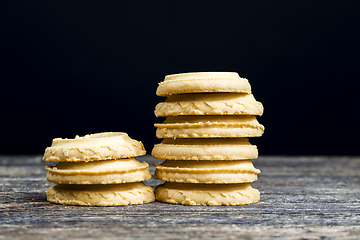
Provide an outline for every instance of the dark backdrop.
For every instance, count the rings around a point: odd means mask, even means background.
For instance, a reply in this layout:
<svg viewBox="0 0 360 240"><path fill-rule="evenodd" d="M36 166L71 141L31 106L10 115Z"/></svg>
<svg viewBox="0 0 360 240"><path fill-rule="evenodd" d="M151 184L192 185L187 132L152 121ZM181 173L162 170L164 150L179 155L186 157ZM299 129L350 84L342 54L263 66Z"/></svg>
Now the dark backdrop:
<svg viewBox="0 0 360 240"><path fill-rule="evenodd" d="M359 155L359 70L360 14L359 1L331 1L239 1L235 4L228 4L223 1L186 4L182 1L164 1L160 3L149 1L128 3L124 4L120 1L26 1L2 1L0 7L1 32L0 41L1 117L0 154L41 154L54 137L71 138L77 135L108 131L125 131L133 138L143 142L148 153L161 140L156 139L154 123L165 120L155 118L153 111L158 102L165 100L155 94L158 83L168 74L199 71L234 71L249 79L255 98L264 104L264 115L257 120L266 126L264 136L249 141L258 146L260 154L334 155Z"/></svg>

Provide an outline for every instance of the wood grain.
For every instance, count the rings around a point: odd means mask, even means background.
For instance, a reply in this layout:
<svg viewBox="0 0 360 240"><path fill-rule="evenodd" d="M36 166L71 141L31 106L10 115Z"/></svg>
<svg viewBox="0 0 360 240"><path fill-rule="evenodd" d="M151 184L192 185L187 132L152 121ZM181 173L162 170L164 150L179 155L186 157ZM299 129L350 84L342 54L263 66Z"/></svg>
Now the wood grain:
<svg viewBox="0 0 360 240"><path fill-rule="evenodd" d="M144 238L169 239L204 239L215 238L219 239L248 238L268 239L273 238L293 239L304 238L312 239L331 238L360 239L360 157L304 157L264 156L252 161L255 167L262 170L258 180L251 185L261 191L261 201L257 204L233 207L229 206L215 207L173 205L157 202L148 204L116 207L86 207L57 205L47 202L45 191L52 183L47 182L45 177L46 173L44 166L49 165L41 160L41 156L0 156L0 239L91 239L100 238L104 239L119 238L125 239ZM151 174L155 172L151 164L161 162L148 155L137 159L150 163ZM152 179L145 182L154 188L160 181Z"/></svg>

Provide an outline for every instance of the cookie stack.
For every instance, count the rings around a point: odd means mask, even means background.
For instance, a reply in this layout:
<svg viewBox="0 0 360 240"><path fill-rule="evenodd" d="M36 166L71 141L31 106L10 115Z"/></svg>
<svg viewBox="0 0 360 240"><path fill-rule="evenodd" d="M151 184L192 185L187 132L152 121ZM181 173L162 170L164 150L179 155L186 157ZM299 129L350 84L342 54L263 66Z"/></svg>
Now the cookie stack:
<svg viewBox="0 0 360 240"><path fill-rule="evenodd" d="M155 178L166 182L155 189L156 200L164 202L187 205L239 205L255 203L261 199L259 191L251 187L249 183L257 180L257 174L261 172L253 166L251 160L258 157L257 146L249 144L248 137L258 137L263 134L264 126L257 121L256 117L263 114L263 105L257 101L251 93L251 87L247 79L241 78L237 73L225 72L206 72L202 73L190 73L170 75L166 76L164 81L160 83L157 89L157 96L167 96L167 100L156 105L155 113L156 117L167 117L163 124L154 124L157 128L156 135L164 140L159 144L155 145L152 151L152 156L157 159L166 159L163 163L155 165Z"/></svg>
<svg viewBox="0 0 360 240"><path fill-rule="evenodd" d="M118 132L111 132L86 135L82 137L77 136L73 139L63 139L59 138L53 139L51 147L46 148L43 160L50 162L60 162L55 166L47 166L48 173L47 180L56 184L48 189L47 194L48 201L59 204L74 205L103 206L110 206L136 204L140 204L154 201L154 193L152 188L143 184L142 181L151 178L147 163L139 161L134 157L144 155L146 152L141 142L131 139L126 133Z"/></svg>

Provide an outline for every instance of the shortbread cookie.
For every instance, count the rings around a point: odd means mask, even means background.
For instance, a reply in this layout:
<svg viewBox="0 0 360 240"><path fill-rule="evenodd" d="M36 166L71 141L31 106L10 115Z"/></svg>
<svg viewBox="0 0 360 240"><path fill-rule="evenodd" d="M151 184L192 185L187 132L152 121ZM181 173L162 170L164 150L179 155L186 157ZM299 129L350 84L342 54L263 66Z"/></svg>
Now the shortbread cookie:
<svg viewBox="0 0 360 240"><path fill-rule="evenodd" d="M113 184L135 182L139 182L145 180L150 179L151 175L148 169L148 164L145 162L140 163L137 159L133 158L128 159L113 160L84 162L61 162L54 166L48 166L45 168L49 171L47 175L47 180L59 184Z"/></svg>
<svg viewBox="0 0 360 240"><path fill-rule="evenodd" d="M154 164L156 169L154 177L159 180L170 182L187 183L197 183L218 184L241 183L247 183L257 181L257 174L261 172L253 166L251 160L216 161L186 161L176 160L178 161L170 160L172 161L167 160L160 164Z"/></svg>
<svg viewBox="0 0 360 240"><path fill-rule="evenodd" d="M158 186L155 190L156 200L167 203L187 205L207 205L211 206L228 205L243 205L255 203L260 200L260 192L256 189L252 188L249 183L229 184L202 184L180 183L174 183L166 182L165 184Z"/></svg>
<svg viewBox="0 0 360 240"><path fill-rule="evenodd" d="M247 79L239 77L238 73L232 72L197 72L195 73L189 73L169 75L165 76L164 82L159 83L156 94L159 96L165 96L174 94L195 93L218 92L234 92L251 94L251 87Z"/></svg>
<svg viewBox="0 0 360 240"><path fill-rule="evenodd" d="M205 93L203 94L188 94L172 95L168 97L166 101L157 104L155 110L155 115L158 117L163 117L183 115L263 115L263 107L261 103L255 100L254 96L252 94L232 93Z"/></svg>
<svg viewBox="0 0 360 240"><path fill-rule="evenodd" d="M55 203L69 205L103 206L113 206L122 205L141 204L154 201L154 193L152 188L143 184L142 181L138 183L129 183L109 185L57 185L50 187L47 191L47 201Z"/></svg>
<svg viewBox="0 0 360 240"><path fill-rule="evenodd" d="M155 145L152 151L152 156L157 159L180 160L231 160L254 159L258 157L258 151L256 145L251 145L247 138L200 138L198 139L165 139L159 144Z"/></svg>
<svg viewBox="0 0 360 240"><path fill-rule="evenodd" d="M43 160L50 162L70 162L107 160L114 159L135 157L138 156L145 155L146 152L142 143L132 139L125 133L121 132L111 132L107 133L102 133L86 135L82 137L77 136L73 139L68 139L54 138L51 147L46 148Z"/></svg>
<svg viewBox="0 0 360 240"><path fill-rule="evenodd" d="M262 135L264 131L264 126L257 121L255 116L177 116L175 117L169 117L161 124L154 124L157 128L156 135L159 138L224 138L247 137L258 137Z"/></svg>

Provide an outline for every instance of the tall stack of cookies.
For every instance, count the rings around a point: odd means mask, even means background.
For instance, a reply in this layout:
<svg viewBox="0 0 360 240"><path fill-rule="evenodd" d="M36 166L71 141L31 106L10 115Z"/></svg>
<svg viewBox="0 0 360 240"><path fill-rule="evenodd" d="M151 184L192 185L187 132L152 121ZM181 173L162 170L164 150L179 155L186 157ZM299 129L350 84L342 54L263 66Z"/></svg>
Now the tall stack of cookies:
<svg viewBox="0 0 360 240"><path fill-rule="evenodd" d="M106 206L110 206L136 204L140 204L155 201L153 188L145 185L142 181L151 178L147 163L138 161L135 157L144 155L146 152L141 142L131 139L126 133L118 132L111 132L86 135L82 137L77 136L73 139L63 139L59 138L53 139L51 147L46 148L43 160L50 162L60 162L55 166L47 166L48 173L47 180L56 184L47 190L47 200L54 203L69 205Z"/></svg>
<svg viewBox="0 0 360 240"><path fill-rule="evenodd" d="M260 170L254 168L251 160L258 157L257 146L249 144L248 137L258 137L263 134L264 126L257 121L256 117L263 114L263 105L257 101L251 93L251 87L247 79L241 78L237 73L225 72L202 72L196 73L175 74L166 76L164 81L160 83L157 89L157 96L167 96L167 100L156 105L155 113L156 117L167 117L163 124L154 124L157 128L156 136L163 139L161 143L155 145L152 151L152 156L157 159L166 159L162 164L155 164L155 178L166 182L155 189L156 200L164 202L187 205L240 205L254 203L260 201L260 194L258 190L251 187L250 183L255 181Z"/></svg>

